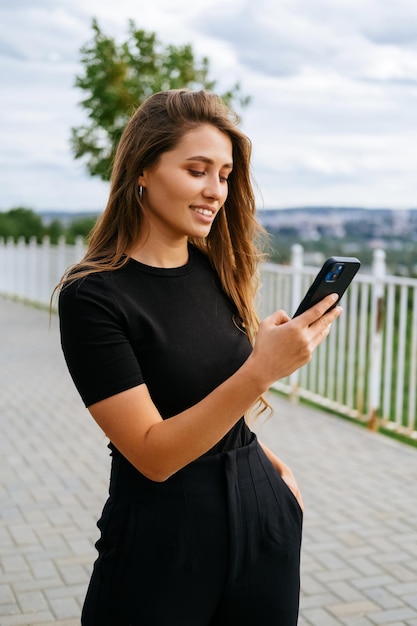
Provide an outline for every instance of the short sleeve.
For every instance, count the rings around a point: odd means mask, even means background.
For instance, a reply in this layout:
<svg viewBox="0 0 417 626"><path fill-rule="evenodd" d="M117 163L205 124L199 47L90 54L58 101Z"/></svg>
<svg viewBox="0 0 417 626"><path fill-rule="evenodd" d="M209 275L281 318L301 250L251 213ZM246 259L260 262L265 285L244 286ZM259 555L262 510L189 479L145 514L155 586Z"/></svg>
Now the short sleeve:
<svg viewBox="0 0 417 626"><path fill-rule="evenodd" d="M87 406L138 385L144 382L140 367L126 333L122 314L118 311L116 302L106 283L105 277L94 274L66 286L61 290L59 298L59 310L61 343L65 359L71 376L85 405Z"/></svg>

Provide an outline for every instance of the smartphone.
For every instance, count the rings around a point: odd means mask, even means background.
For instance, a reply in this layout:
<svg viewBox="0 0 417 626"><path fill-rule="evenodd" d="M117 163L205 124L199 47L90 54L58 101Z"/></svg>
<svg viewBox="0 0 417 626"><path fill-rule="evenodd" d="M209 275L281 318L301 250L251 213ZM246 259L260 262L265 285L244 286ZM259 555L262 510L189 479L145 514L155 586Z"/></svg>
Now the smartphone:
<svg viewBox="0 0 417 626"><path fill-rule="evenodd" d="M339 301L360 268L360 261L355 257L341 257L335 256L326 260L296 311L293 317L296 317L305 311L331 293L336 293L340 296L338 300L331 308L335 307Z"/></svg>

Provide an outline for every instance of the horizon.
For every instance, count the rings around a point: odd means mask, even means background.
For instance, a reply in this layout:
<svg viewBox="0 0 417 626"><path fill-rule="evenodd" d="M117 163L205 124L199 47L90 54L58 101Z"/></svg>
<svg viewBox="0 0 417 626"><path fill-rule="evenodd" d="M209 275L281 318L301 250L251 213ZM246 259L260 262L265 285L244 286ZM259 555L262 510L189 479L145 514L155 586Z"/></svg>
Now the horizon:
<svg viewBox="0 0 417 626"><path fill-rule="evenodd" d="M348 206L349 205L308 205L304 206L256 208L257 212L267 212L304 211L352 211L381 212L412 212L417 211L417 206L408 208L382 207ZM67 215L74 214L87 214L94 215L102 213L104 209L70 209L34 209L30 207L11 207L10 209L4 210L0 209L0 212L6 212L15 208L26 208L32 210L36 213L41 214L63 214Z"/></svg>

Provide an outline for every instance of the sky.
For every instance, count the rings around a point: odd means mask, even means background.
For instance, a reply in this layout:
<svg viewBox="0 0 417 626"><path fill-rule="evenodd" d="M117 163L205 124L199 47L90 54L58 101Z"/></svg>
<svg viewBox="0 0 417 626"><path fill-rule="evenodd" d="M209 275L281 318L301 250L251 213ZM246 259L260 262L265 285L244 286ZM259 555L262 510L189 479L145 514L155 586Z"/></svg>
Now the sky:
<svg viewBox="0 0 417 626"><path fill-rule="evenodd" d="M304 206L331 206L404 209L417 207L417 4L416 0L217 0L206 2L186 0L119 0L114 3L101 0L0 0L0 211L21 205L36 210L102 211L106 202L109 185L87 175L85 163L73 158L69 141L71 128L87 121L79 103L83 95L74 85L76 75L82 73L80 47L92 38L91 20L95 16L102 30L120 42L126 37L128 20L133 19L138 28L156 32L163 44L191 44L198 59L207 55L219 93L240 80L243 93L251 96L251 105L242 112L242 129L253 141L253 170L259 208L284 208Z"/></svg>

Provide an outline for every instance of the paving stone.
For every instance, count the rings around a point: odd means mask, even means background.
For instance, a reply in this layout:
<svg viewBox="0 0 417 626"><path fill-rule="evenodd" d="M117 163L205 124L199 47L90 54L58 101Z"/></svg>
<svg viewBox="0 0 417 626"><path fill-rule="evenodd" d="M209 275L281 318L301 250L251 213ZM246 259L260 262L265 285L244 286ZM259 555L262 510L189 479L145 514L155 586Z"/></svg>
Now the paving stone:
<svg viewBox="0 0 417 626"><path fill-rule="evenodd" d="M41 590L45 593L49 588L62 587L63 582L60 578L55 577L48 579L36 579L32 578L22 581L17 581L13 584L13 588L16 593L20 592L33 591L37 591Z"/></svg>
<svg viewBox="0 0 417 626"><path fill-rule="evenodd" d="M391 609L400 607L404 605L402 599L395 596L385 587L376 587L378 588L366 589L365 592L366 596L370 599L374 601L380 608L387 609Z"/></svg>
<svg viewBox="0 0 417 626"><path fill-rule="evenodd" d="M336 595L342 600L347 603L352 602L356 602L364 600L364 595L360 592L347 581L329 581L326 586Z"/></svg>
<svg viewBox="0 0 417 626"><path fill-rule="evenodd" d="M15 602L15 598L11 587L8 585L2 584L4 585L0 585L0 604L5 604Z"/></svg>
<svg viewBox="0 0 417 626"><path fill-rule="evenodd" d="M40 560L36 562L31 562L31 569L33 576L37 579L50 579L57 578L58 574L57 570L52 560Z"/></svg>
<svg viewBox="0 0 417 626"><path fill-rule="evenodd" d="M355 568L361 573L365 576L373 576L377 575L381 573L381 567L377 566L371 559L362 557L358 558L353 557L350 563ZM374 550L370 550L369 554L374 556Z"/></svg>
<svg viewBox="0 0 417 626"><path fill-rule="evenodd" d="M78 618L76 619L53 620L53 624L55 626L80 626L80 621ZM48 621L50 622L46 622L38 623L37 626L51 626L52 622Z"/></svg>
<svg viewBox="0 0 417 626"><path fill-rule="evenodd" d="M397 621L397 622L402 623L409 619L417 617L417 612L405 607L403 608L395 609L387 611L383 611L376 613L370 613L369 615L370 619L374 621L375 624L390 624Z"/></svg>
<svg viewBox="0 0 417 626"><path fill-rule="evenodd" d="M49 602L52 608L52 610L57 619L61 619L76 618L80 613L80 607L74 598L70 597L63 598L50 598Z"/></svg>
<svg viewBox="0 0 417 626"><path fill-rule="evenodd" d="M28 570L28 564L22 556L16 554L12 556L4 556L0 559L2 567L5 573L9 573L11 574L23 572Z"/></svg>
<svg viewBox="0 0 417 626"><path fill-rule="evenodd" d="M358 616L354 615L356 616L342 617L340 619L340 623L344 625L345 626L373 626L373 622L370 621L367 617L363 616Z"/></svg>
<svg viewBox="0 0 417 626"><path fill-rule="evenodd" d="M410 595L415 593L417 588L417 578L415 581L404 583L395 583L389 587L390 591L395 595L399 596Z"/></svg>
<svg viewBox="0 0 417 626"><path fill-rule="evenodd" d="M302 602L302 606L303 610L309 609L315 607L328 606L333 604L338 600L335 596L330 593L315 594L308 596L303 596Z"/></svg>
<svg viewBox="0 0 417 626"><path fill-rule="evenodd" d="M356 571L349 567L346 567L342 569L332 570L323 570L316 574L317 578L322 581L344 581L342 580L351 581L354 583L358 575Z"/></svg>
<svg viewBox="0 0 417 626"><path fill-rule="evenodd" d="M18 614L22 613L21 612L21 611L17 603L18 602L12 602L8 603L4 603L0 604L0 616L6 616L6 617Z"/></svg>
<svg viewBox="0 0 417 626"><path fill-rule="evenodd" d="M366 613L374 611L379 607L372 602L364 600L353 602L346 602L342 604L332 605L327 607L330 613L331 613L336 617L342 618L343 617L355 615L358 616L362 616Z"/></svg>
<svg viewBox="0 0 417 626"><path fill-rule="evenodd" d="M84 598L86 591L86 584L79 584L75 585L58 586L44 589L45 596L49 599L56 598L63 598L72 597L80 599L84 602Z"/></svg>
<svg viewBox="0 0 417 626"><path fill-rule="evenodd" d="M313 626L337 626L341 623L337 619L331 616L325 609L319 608L304 610L302 614L307 623Z"/></svg>
<svg viewBox="0 0 417 626"><path fill-rule="evenodd" d="M386 575L376 575L378 576L361 577L356 579L353 584L360 589L372 588L383 585L389 586L395 583L395 581L392 576Z"/></svg>
<svg viewBox="0 0 417 626"><path fill-rule="evenodd" d="M40 623L45 621L50 624L55 624L54 617L52 613L48 611L44 611L37 613L22 613L17 615L3 616L1 621L2 626L36 626Z"/></svg>
<svg viewBox="0 0 417 626"><path fill-rule="evenodd" d="M43 593L39 591L33 591L29 592L22 592L16 594L18 603L23 613L34 612L42 611L47 609L47 603L45 597Z"/></svg>
<svg viewBox="0 0 417 626"><path fill-rule="evenodd" d="M0 584L10 584L13 588L16 583L19 584L23 582L32 580L31 574L30 574L29 570L26 572L8 572L0 571Z"/></svg>
<svg viewBox="0 0 417 626"><path fill-rule="evenodd" d="M301 582L302 592L307 596L312 594L316 594L325 592L325 586L320 582L313 576L305 573L304 569L304 574Z"/></svg>
<svg viewBox="0 0 417 626"><path fill-rule="evenodd" d="M415 594L411 595L407 595L403 596L403 598L404 602L408 604L414 608L415 609L417 609L417 589Z"/></svg>
<svg viewBox="0 0 417 626"><path fill-rule="evenodd" d="M48 312L0 299L0 366L3 378L0 408L0 474L0 626L79 626L81 609L96 552L93 543L99 538L96 523L107 495L110 458L106 439L83 406L71 381L60 351L56 316L49 330ZM306 507L302 553L302 583L299 626L417 626L417 450L301 404L292 404L272 392L269 397L276 413L267 422L256 425L260 438L292 467L303 493Z"/></svg>

